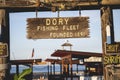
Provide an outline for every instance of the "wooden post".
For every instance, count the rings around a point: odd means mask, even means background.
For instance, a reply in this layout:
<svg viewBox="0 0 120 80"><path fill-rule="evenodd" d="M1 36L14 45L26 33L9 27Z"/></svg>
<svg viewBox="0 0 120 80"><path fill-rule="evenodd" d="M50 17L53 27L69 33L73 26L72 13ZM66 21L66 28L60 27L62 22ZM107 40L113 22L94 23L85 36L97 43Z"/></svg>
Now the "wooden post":
<svg viewBox="0 0 120 80"><path fill-rule="evenodd" d="M78 72L78 64L76 65L77 67L76 66L77 69L77 74Z"/></svg>
<svg viewBox="0 0 120 80"><path fill-rule="evenodd" d="M49 65L47 66L48 68L48 80L49 78Z"/></svg>
<svg viewBox="0 0 120 80"><path fill-rule="evenodd" d="M106 54L107 56L106 49L107 36L106 32L107 34L106 30L107 32L106 27L109 26L110 26L110 30L111 36L110 35L111 39L111 42L109 43L114 43L114 32L113 27L114 29L113 24L113 16L112 18L113 15L112 10L109 6L107 7L102 7L101 10L101 22L102 36L102 46L103 58ZM107 71L105 67L107 66L103 65L103 70L104 74L103 72L104 76L104 80L107 80Z"/></svg>
<svg viewBox="0 0 120 80"><path fill-rule="evenodd" d="M60 64L60 75L62 75L62 64Z"/></svg>
<svg viewBox="0 0 120 80"><path fill-rule="evenodd" d="M64 72L64 59L62 57L61 61L62 59L62 75Z"/></svg>
<svg viewBox="0 0 120 80"><path fill-rule="evenodd" d="M71 76L71 80L73 80L73 73L72 62L72 55L70 55L70 64Z"/></svg>
<svg viewBox="0 0 120 80"><path fill-rule="evenodd" d="M53 72L55 76L55 61L53 64Z"/></svg>
<svg viewBox="0 0 120 80"><path fill-rule="evenodd" d="M30 80L34 79L33 78L33 64L30 64L30 68L32 69L32 73L30 75Z"/></svg>
<svg viewBox="0 0 120 80"><path fill-rule="evenodd" d="M0 36L0 43L6 43L9 47L8 43L9 43L8 34L9 36L9 32L8 28L9 30L8 25L10 23L6 21L9 21L9 15L6 10L2 9L0 9L0 31L1 29L0 33L1 31ZM9 80L10 68L8 65L9 65L9 54L8 55L3 57L4 56L0 56L0 62L1 62L1 61L2 59L2 63L0 63L0 64L3 68L4 67L5 68L0 70L0 74L5 74L2 76L0 76L1 77L6 80ZM8 48L7 52L9 53L9 48Z"/></svg>
<svg viewBox="0 0 120 80"><path fill-rule="evenodd" d="M18 77L19 75L19 65L17 63L16 68L16 73Z"/></svg>
<svg viewBox="0 0 120 80"><path fill-rule="evenodd" d="M101 10L101 25L102 29L101 27L102 31L101 29L102 33L102 46L103 58L105 54L105 50L106 38L106 25L107 27L105 20L106 20L105 17L105 9L104 8L106 7L102 7ZM103 68L103 73L104 71L103 75L104 73L104 80L106 80L106 72L105 68ZM102 66L104 67L104 65Z"/></svg>
<svg viewBox="0 0 120 80"><path fill-rule="evenodd" d="M50 75L52 75L52 63L50 66Z"/></svg>

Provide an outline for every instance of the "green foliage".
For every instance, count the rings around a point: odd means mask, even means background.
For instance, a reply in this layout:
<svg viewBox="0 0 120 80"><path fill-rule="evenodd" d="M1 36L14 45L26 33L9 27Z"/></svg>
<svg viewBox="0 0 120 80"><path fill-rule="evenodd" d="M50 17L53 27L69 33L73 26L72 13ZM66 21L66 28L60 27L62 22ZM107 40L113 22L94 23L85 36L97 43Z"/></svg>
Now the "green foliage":
<svg viewBox="0 0 120 80"><path fill-rule="evenodd" d="M14 76L14 80L18 80L18 77L16 73Z"/></svg>
<svg viewBox="0 0 120 80"><path fill-rule="evenodd" d="M25 80L23 77L31 73L32 71L32 69L30 68L26 69L24 69L22 73L18 74L20 75L15 74L14 79L15 80Z"/></svg>

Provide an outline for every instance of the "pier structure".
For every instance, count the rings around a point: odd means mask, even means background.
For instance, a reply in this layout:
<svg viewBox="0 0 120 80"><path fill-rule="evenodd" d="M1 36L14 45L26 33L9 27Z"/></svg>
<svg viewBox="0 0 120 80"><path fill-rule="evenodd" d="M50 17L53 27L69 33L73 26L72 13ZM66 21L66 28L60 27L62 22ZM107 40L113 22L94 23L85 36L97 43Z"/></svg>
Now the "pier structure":
<svg viewBox="0 0 120 80"><path fill-rule="evenodd" d="M77 80L79 80L80 76L81 75L77 75L75 74L80 72L78 71L80 71L78 67L82 65L86 66L85 67L85 70L83 70L84 74L84 76L88 75L90 76L97 75L101 75L102 77L103 73L103 69L102 58L102 53L96 53L88 52L74 51L62 50L58 50L56 51L52 54L50 55L53 57L57 57L57 58L59 57L60 59L49 59L51 58L46 59L46 61L51 63L52 64L48 66L48 78L49 80L56 79L54 80L59 79L61 80L68 79L74 80L72 79L77 78ZM60 66L60 72L59 74L55 74L55 64L59 64ZM73 65L76 65L76 69L74 72L73 68Z"/></svg>

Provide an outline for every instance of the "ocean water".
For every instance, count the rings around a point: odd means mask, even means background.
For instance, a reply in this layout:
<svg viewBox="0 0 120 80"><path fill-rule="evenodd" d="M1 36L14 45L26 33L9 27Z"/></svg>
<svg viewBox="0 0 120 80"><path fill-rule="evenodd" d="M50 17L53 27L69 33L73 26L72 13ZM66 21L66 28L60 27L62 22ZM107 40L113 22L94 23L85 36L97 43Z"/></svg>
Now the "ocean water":
<svg viewBox="0 0 120 80"><path fill-rule="evenodd" d="M48 65L33 65L33 73L40 72L40 73L44 72L48 72ZM19 72L21 72L25 69L30 68L28 66L20 65L19 66ZM16 73L16 67L17 66L13 65L11 67L10 73ZM60 72L60 65L55 65L55 70L56 72ZM79 65L78 68L78 70L82 71L80 70L85 70L85 66L83 66ZM75 65L73 65L73 71L77 70L77 66ZM50 71L50 66L49 69ZM53 69L53 66L52 67Z"/></svg>
<svg viewBox="0 0 120 80"><path fill-rule="evenodd" d="M34 65L33 68L33 73L41 73L39 74L35 75L37 74L33 75L33 80L39 80L39 79L41 75L44 76L45 79L47 79L46 73L48 72L48 65ZM103 80L103 76L86 76L77 74L80 76L80 80ZM21 72L25 69L30 67L26 66L20 65L19 68L19 72ZM16 66L14 65L12 65L11 69L11 73L16 73ZM85 66L83 66L79 65L78 68L78 70L82 71L85 70ZM55 71L58 72L60 72L60 66L58 65L55 66ZM76 65L73 65L73 71L76 71L77 67ZM74 78L73 80L79 80L75 78ZM67 80L72 80L68 78ZM65 78L65 80L66 80L66 79Z"/></svg>

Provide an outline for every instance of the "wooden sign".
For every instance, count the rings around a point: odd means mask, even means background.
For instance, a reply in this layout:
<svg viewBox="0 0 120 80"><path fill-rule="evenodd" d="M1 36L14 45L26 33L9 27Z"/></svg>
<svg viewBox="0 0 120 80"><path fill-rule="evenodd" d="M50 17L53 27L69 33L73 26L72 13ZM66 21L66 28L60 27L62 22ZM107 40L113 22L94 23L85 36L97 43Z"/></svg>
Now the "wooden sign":
<svg viewBox="0 0 120 80"><path fill-rule="evenodd" d="M120 43L116 43L114 44L106 44L106 53L120 53Z"/></svg>
<svg viewBox="0 0 120 80"><path fill-rule="evenodd" d="M89 37L89 26L88 22L89 24L88 19L90 18L86 17L61 17L59 18L28 18L27 21L27 38L30 39L40 39L45 38L43 39L52 38L54 39L59 38L85 38Z"/></svg>
<svg viewBox="0 0 120 80"><path fill-rule="evenodd" d="M8 55L8 48L7 44L3 43L0 43L0 57L7 57Z"/></svg>
<svg viewBox="0 0 120 80"><path fill-rule="evenodd" d="M84 59L84 62L102 62L102 58L100 57L91 57Z"/></svg>
<svg viewBox="0 0 120 80"><path fill-rule="evenodd" d="M107 65L110 64L120 64L120 55L105 55L103 61L105 62L103 63Z"/></svg>

